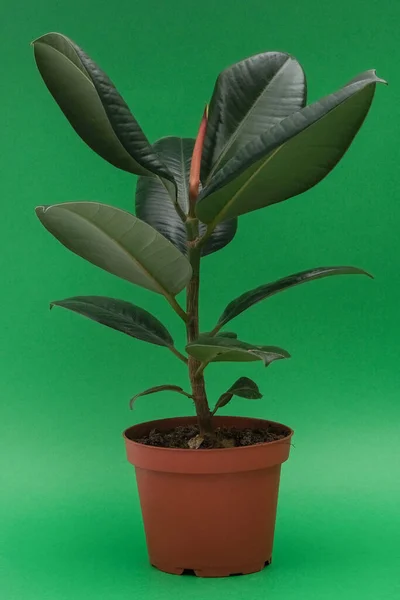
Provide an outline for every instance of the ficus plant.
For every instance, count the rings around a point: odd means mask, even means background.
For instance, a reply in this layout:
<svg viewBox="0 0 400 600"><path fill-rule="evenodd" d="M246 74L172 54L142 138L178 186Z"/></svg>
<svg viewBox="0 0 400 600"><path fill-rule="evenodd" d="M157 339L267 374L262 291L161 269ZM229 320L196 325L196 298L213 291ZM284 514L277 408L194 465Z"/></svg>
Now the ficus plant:
<svg viewBox="0 0 400 600"><path fill-rule="evenodd" d="M306 192L328 175L345 153L362 124L372 103L376 85L382 82L373 70L363 72L337 91L306 106L306 79L302 68L295 58L283 52L267 52L247 58L220 72L210 102L205 109L196 138L164 137L151 144L125 102L109 78L80 47L64 35L50 32L33 42L36 64L46 86L77 133L88 146L113 166L138 176L135 215L115 207L95 202L73 202L37 207L36 212L44 227L68 249L104 270L164 297L185 327L187 338L185 351L177 349L169 331L157 318L144 309L127 301L97 296L78 296L52 303L143 341L165 347L188 368L190 391L169 383L146 390L133 398L161 391L178 392L193 400L198 420L200 440L213 435L213 414L236 396L253 399L262 397L257 384L247 377L240 377L211 408L206 395L205 374L209 363L229 361L242 362L261 361L266 367L276 360L289 358L289 352L278 347L245 342L225 327L238 315L272 295L297 285L333 275L369 275L363 269L347 266L319 267L291 275L272 283L264 283L234 299L225 307L212 329L204 331L199 322L199 296L202 259L226 247L236 235L238 217ZM186 305L178 296L186 290Z"/></svg>

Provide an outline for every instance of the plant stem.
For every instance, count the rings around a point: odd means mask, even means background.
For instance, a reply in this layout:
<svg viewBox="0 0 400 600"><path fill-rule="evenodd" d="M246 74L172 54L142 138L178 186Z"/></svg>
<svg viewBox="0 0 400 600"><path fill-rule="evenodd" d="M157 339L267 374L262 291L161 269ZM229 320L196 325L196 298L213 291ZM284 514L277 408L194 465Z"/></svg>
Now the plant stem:
<svg viewBox="0 0 400 600"><path fill-rule="evenodd" d="M201 250L195 247L195 241L198 235L198 223L197 219L189 219L188 227L189 249L189 260L192 266L193 272L192 277L187 288L187 338L188 342L194 341L199 335L199 283ZM200 430L200 435L208 434L212 434L213 429L212 424L212 416L209 407L206 394L204 375L200 368L202 363L191 356L189 356L188 364L190 381Z"/></svg>
<svg viewBox="0 0 400 600"><path fill-rule="evenodd" d="M206 106L195 143L192 156L189 180L189 212L185 223L187 232L189 258L192 268L192 276L187 287L187 322L186 327L188 344L199 337L199 296L201 248L197 246L199 235L199 224L195 210L199 192L200 180L201 161L208 120L208 106ZM206 395L204 375L201 367L202 363L189 355L188 364L189 376L194 400L200 433L200 435L209 435L213 433L212 418Z"/></svg>

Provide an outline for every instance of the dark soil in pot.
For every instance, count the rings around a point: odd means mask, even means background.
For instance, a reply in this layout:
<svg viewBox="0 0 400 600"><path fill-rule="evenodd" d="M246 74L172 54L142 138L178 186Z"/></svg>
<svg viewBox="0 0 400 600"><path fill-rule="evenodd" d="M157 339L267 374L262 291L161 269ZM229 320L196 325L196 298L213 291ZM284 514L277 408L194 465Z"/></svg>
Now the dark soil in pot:
<svg viewBox="0 0 400 600"><path fill-rule="evenodd" d="M275 441L282 439L290 433L286 430L272 425L268 427L251 429L249 428L241 429L234 427L220 427L215 430L213 438L205 437L197 449L207 449L219 447L240 447ZM154 428L147 435L132 440L145 445L168 448L177 448L186 449L191 448L190 442L199 436L199 428L195 425L190 426L179 426L169 430L164 431Z"/></svg>

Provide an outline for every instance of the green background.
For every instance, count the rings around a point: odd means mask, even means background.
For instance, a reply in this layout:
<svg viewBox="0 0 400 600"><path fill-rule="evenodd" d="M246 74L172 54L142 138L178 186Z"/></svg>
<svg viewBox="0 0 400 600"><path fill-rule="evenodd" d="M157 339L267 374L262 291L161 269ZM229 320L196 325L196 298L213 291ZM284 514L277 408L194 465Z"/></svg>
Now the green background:
<svg viewBox="0 0 400 600"><path fill-rule="evenodd" d="M334 4L313 0L280 2L216 0L173 0L155 3L42 0L38 2L5 3L2 7L1 32L1 246L2 305L1 318L0 595L5 600L118 600L124 598L172 599L178 594L196 600L228 594L235 599L395 599L400 592L399 361L399 170L398 165L399 95L398 29L400 5L392 0L337 0ZM296 288L256 306L234 322L240 336L252 342L282 345L294 356L265 370L258 363L209 368L209 396L213 399L242 374L256 379L265 395L262 401L233 400L230 412L280 420L297 430L290 460L284 467L273 566L257 575L214 581L164 575L148 567L133 470L125 459L121 431L135 422L192 412L185 397L162 395L140 399L133 414L127 409L130 396L148 386L168 383L185 384L184 366L162 348L143 344L62 310L48 311L48 301L75 295L108 295L131 300L156 314L174 332L179 346L183 341L179 321L162 298L122 282L65 251L41 226L34 215L35 204L94 199L132 210L134 179L97 158L76 136L45 89L34 65L29 41L49 31L61 31L75 40L110 74L152 142L163 135L194 136L218 72L231 63L263 50L285 50L297 56L308 75L310 101L335 90L360 71L374 67L391 85L378 88L371 113L350 151L328 178L307 194L242 218L237 236L227 249L204 259L202 298L203 329L211 327L230 298L260 284L300 270L323 265L350 264L368 269L376 280L358 277L333 278Z"/></svg>

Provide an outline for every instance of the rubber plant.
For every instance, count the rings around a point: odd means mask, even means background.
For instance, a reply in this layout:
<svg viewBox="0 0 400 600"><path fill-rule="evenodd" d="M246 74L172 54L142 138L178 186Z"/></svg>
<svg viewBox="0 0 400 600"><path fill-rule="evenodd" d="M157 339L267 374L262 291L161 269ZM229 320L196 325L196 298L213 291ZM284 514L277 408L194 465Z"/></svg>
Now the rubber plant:
<svg viewBox="0 0 400 600"><path fill-rule="evenodd" d="M45 228L68 249L106 271L164 297L186 330L187 342L185 350L176 348L171 334L156 317L143 308L124 300L94 296L74 297L52 303L143 341L165 347L187 367L191 387L186 391L172 381L139 393L134 398L161 391L178 392L194 401L199 433L188 441L188 452L205 456L201 448L218 448L217 452L230 452L216 435L216 411L228 404L234 395L251 399L262 397L257 384L243 375L211 406L206 393L205 377L209 363L229 361L240 362L259 361L267 367L275 360L288 358L290 353L278 347L240 340L230 329L230 322L255 304L292 287L333 275L369 275L363 269L351 266L324 266L290 275L272 283L264 283L232 300L211 327L199 323L199 297L202 260L229 245L236 235L238 217L304 193L325 178L347 151L369 111L377 84L383 82L373 70L362 72L337 91L306 106L306 79L302 68L295 58L283 52L265 52L245 59L222 71L217 79L211 99L204 111L196 138L165 137L151 143L110 79L81 48L63 34L49 33L33 42L36 64L47 87L75 131L91 149L115 167L137 176L135 215L115 207L95 202L73 202L37 207L36 213ZM194 560L197 570L220 574L236 568L222 565L214 569ZM181 563L174 567L155 557L153 563L170 572L181 572ZM251 566L240 567L240 573L255 570L256 557ZM179 295L186 289L186 305ZM246 557L251 556L252 546L249 541ZM215 510L210 508L209 521L215 517ZM179 496L175 496L172 504L179 503ZM229 532L220 539L230 540ZM262 526L254 522L255 532ZM237 545L233 537L230 546Z"/></svg>
<svg viewBox="0 0 400 600"><path fill-rule="evenodd" d="M187 333L186 356L176 349L171 335L158 319L142 308L121 300L92 296L75 297L52 303L85 316L140 340L166 347L188 366L191 392L186 394L194 400L201 436L213 432L212 414L236 392L245 397L259 395L257 386L246 379L246 386L241 388L242 379L224 394L212 412L207 401L204 373L208 363L215 361L261 361L267 366L275 360L289 357L288 351L272 346L261 346L238 340L236 335L222 329L233 319L256 303L290 287L332 275L367 274L364 270L348 266L320 267L292 275L272 283L263 284L233 300L223 311L212 331L200 334L199 323L200 266L202 258L224 248L235 236L239 216L301 194L321 181L344 155L368 113L377 83L382 82L373 70L363 72L338 91L306 107L306 80L301 66L292 56L279 52L268 52L247 58L223 71L218 77L209 107L205 109L197 138L165 137L151 144L110 79L78 46L64 35L52 32L33 42L36 63L46 85L74 129L92 150L118 168L139 176L136 193L136 216L115 207L93 202L74 202L37 207L36 212L44 227L71 251L111 273L163 296L182 321ZM185 393L180 387L167 384L143 392L169 390ZM184 288L186 292L186 309L176 298Z"/></svg>

